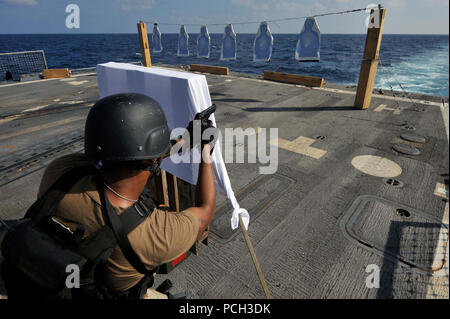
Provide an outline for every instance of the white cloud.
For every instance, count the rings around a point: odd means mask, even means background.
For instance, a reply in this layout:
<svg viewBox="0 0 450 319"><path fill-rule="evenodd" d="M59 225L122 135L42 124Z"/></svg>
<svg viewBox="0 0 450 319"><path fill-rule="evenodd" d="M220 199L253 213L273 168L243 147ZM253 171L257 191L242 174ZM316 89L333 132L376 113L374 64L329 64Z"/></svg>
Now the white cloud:
<svg viewBox="0 0 450 319"><path fill-rule="evenodd" d="M237 6L247 7L251 8L253 14L259 14L263 12L270 15L265 18L277 17L283 16L285 17L289 17L296 14L299 15L304 15L322 13L327 10L327 6L323 4L319 1L308 1L307 3L295 0L231 0L231 4ZM347 3L353 0L338 0L336 2Z"/></svg>
<svg viewBox="0 0 450 319"><path fill-rule="evenodd" d="M276 9L277 14L281 13L291 13L300 10L305 9L305 5L298 2L299 1L287 0L257 0L259 1L251 0L231 0L232 5L238 6L242 6L251 8L253 12L251 13L272 12Z"/></svg>
<svg viewBox="0 0 450 319"><path fill-rule="evenodd" d="M390 0L386 5L387 8L391 7L394 8L401 8L406 6L407 4L406 0Z"/></svg>
<svg viewBox="0 0 450 319"><path fill-rule="evenodd" d="M441 5L447 7L449 7L449 0L427 0L427 2L431 5Z"/></svg>
<svg viewBox="0 0 450 319"><path fill-rule="evenodd" d="M253 0L233 0L230 2L234 5L248 6L252 6L253 4Z"/></svg>
<svg viewBox="0 0 450 319"><path fill-rule="evenodd" d="M120 2L121 8L126 11L143 10L149 10L153 8L153 6L157 4L157 0L119 0Z"/></svg>
<svg viewBox="0 0 450 319"><path fill-rule="evenodd" d="M35 0L3 0L4 3L10 4L21 5L34 6L38 5L38 2Z"/></svg>

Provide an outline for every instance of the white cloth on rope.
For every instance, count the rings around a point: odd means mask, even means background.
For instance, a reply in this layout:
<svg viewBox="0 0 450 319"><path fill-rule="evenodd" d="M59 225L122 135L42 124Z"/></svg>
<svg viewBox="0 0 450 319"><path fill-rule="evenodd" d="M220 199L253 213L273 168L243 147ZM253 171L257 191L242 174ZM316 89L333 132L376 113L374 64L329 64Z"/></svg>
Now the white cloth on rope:
<svg viewBox="0 0 450 319"><path fill-rule="evenodd" d="M180 28L178 40L178 45L177 56L189 56L189 36L184 25L183 24Z"/></svg>
<svg viewBox="0 0 450 319"><path fill-rule="evenodd" d="M269 26L267 22L262 22L259 27L257 34L254 41L254 50L253 54L254 62L262 61L266 62L270 61L272 53L273 45L273 37L270 30Z"/></svg>
<svg viewBox="0 0 450 319"><path fill-rule="evenodd" d="M111 62L97 65L98 86L100 98L119 93L138 93L146 95L157 101L163 109L170 129L179 128L186 128L189 122L194 119L195 115L211 106L212 104L206 77L202 75L153 67L149 68L131 64ZM235 197L221 152L220 141L219 139L212 155L212 162L217 190L226 194L231 203L233 208L231 224L233 230L239 227L239 214L241 214L245 227L248 228L249 220L249 213L240 207ZM191 159L191 163L175 163L168 157L162 163L162 168L177 177L193 185L197 184L199 164L192 163L195 158L199 159L199 152L193 151L187 156ZM210 118L214 125L216 125L214 113Z"/></svg>
<svg viewBox="0 0 450 319"><path fill-rule="evenodd" d="M159 27L155 22L152 34L152 45L153 49L152 53L159 53L163 51L161 33Z"/></svg>
<svg viewBox="0 0 450 319"><path fill-rule="evenodd" d="M222 42L221 54L220 59L223 60L235 60L237 57L237 48L236 33L235 33L232 25L228 24L225 28L223 37Z"/></svg>
<svg viewBox="0 0 450 319"><path fill-rule="evenodd" d="M320 51L321 35L319 27L315 18L311 17L306 19L305 23L299 36L296 48L295 55L296 60L303 62L320 62Z"/></svg>

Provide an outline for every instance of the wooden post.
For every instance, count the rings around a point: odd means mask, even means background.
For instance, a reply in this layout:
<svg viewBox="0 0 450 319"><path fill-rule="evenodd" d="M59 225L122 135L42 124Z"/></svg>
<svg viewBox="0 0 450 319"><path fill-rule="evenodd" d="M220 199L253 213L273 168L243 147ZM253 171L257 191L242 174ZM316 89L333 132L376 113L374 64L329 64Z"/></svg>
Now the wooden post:
<svg viewBox="0 0 450 319"><path fill-rule="evenodd" d="M148 35L147 30L146 23L141 21L137 24L140 42L142 53L143 65L147 67L151 67L152 66L148 39Z"/></svg>
<svg viewBox="0 0 450 319"><path fill-rule="evenodd" d="M163 196L164 206L169 208L170 207L168 191L167 178L166 171L165 171L161 169L160 180L161 178L161 184Z"/></svg>
<svg viewBox="0 0 450 319"><path fill-rule="evenodd" d="M177 177L175 176L173 176L173 189L175 200L175 210L176 212L180 212L179 196L178 189Z"/></svg>
<svg viewBox="0 0 450 319"><path fill-rule="evenodd" d="M362 61L358 85L356 97L354 106L361 109L366 109L370 107L373 89L377 72L379 60L379 54L386 13L386 9L379 7L379 24L374 28L368 28L366 40L364 56Z"/></svg>

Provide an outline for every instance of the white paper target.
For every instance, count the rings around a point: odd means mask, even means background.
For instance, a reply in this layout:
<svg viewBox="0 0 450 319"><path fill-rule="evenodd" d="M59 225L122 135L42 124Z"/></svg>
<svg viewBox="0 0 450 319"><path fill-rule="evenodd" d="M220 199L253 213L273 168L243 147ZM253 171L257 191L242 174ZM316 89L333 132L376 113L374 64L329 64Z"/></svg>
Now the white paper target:
<svg viewBox="0 0 450 319"><path fill-rule="evenodd" d="M177 56L189 56L189 36L184 25L182 25L180 29L178 40L178 47Z"/></svg>
<svg viewBox="0 0 450 319"><path fill-rule="evenodd" d="M202 25L201 27L199 36L197 42L197 56L200 57L209 58L210 56L210 51L211 39L207 28L206 25Z"/></svg>
<svg viewBox="0 0 450 319"><path fill-rule="evenodd" d="M321 35L319 27L315 18L311 17L306 19L305 23L299 37L296 48L295 55L296 60L303 62L320 62L320 47Z"/></svg>
<svg viewBox="0 0 450 319"><path fill-rule="evenodd" d="M237 57L237 48L236 33L235 33L232 25L228 24L225 28L224 34L222 42L221 55L220 59L223 60L235 60Z"/></svg>
<svg viewBox="0 0 450 319"><path fill-rule="evenodd" d="M162 52L163 48L162 45L162 39L160 30L157 24L155 22L152 35L152 39L153 53L158 53Z"/></svg>
<svg viewBox="0 0 450 319"><path fill-rule="evenodd" d="M271 33L267 22L262 22L259 27L254 43L254 53L253 57L255 62L262 61L266 62L270 61L272 53L273 45L273 37Z"/></svg>

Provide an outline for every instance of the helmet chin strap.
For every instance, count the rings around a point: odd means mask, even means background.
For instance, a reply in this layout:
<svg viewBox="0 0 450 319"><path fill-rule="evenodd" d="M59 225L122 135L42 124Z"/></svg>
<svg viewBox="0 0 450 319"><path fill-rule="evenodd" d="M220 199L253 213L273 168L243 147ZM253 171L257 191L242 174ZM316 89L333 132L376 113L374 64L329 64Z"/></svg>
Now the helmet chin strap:
<svg viewBox="0 0 450 319"><path fill-rule="evenodd" d="M151 164L146 164L141 162L139 163L134 164L132 168L139 171L148 171L152 173L152 177L154 176L158 176L161 174L161 170L160 166L162 161L162 158L158 158L155 163L152 160ZM100 160L96 162L95 167L99 170L103 170L104 166L103 162Z"/></svg>
<svg viewBox="0 0 450 319"><path fill-rule="evenodd" d="M161 172L160 166L162 161L162 158L158 158L156 162L152 162L151 164L140 164L138 168L140 170L146 171L150 171L152 174L152 176L159 176Z"/></svg>

